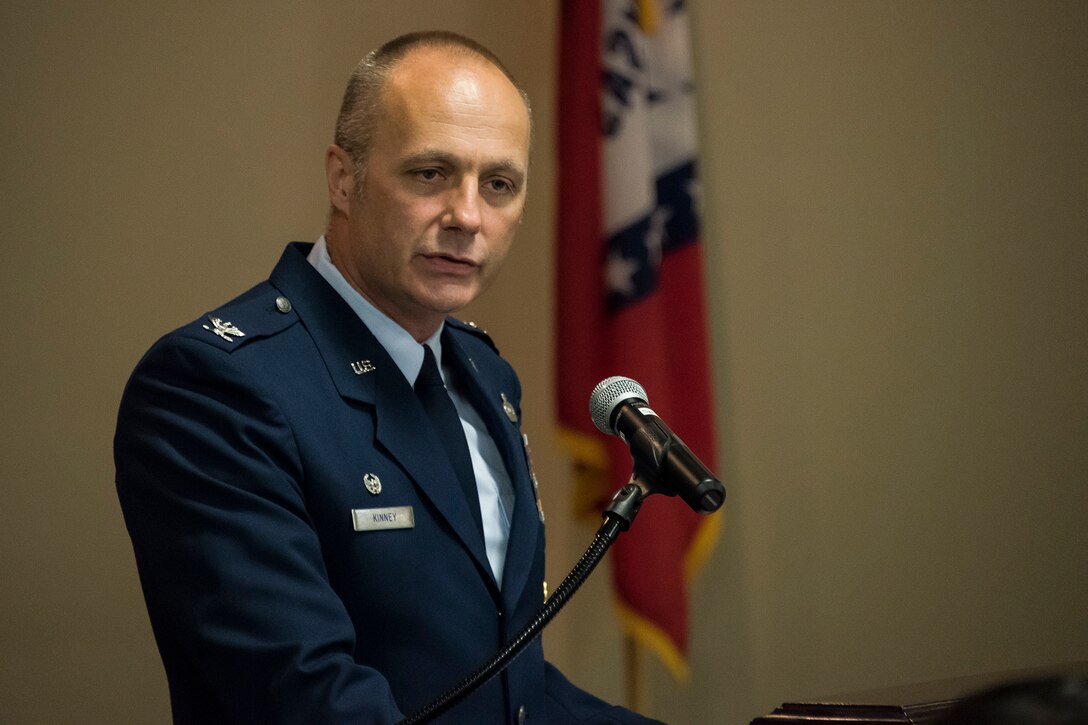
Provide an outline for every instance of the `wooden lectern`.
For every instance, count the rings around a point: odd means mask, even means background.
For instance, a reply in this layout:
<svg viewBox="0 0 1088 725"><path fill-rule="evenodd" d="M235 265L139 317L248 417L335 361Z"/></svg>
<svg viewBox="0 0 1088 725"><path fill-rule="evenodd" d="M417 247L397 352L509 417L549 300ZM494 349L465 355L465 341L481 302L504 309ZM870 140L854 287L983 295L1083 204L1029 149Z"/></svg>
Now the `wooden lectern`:
<svg viewBox="0 0 1088 725"><path fill-rule="evenodd" d="M1088 678L1088 661L1058 666L1026 669L936 681L804 701L784 703L769 714L752 720L750 725L817 725L821 723L833 723L837 725L869 725L922 724L932 722L951 708L956 701L965 696L1003 683L1066 676Z"/></svg>

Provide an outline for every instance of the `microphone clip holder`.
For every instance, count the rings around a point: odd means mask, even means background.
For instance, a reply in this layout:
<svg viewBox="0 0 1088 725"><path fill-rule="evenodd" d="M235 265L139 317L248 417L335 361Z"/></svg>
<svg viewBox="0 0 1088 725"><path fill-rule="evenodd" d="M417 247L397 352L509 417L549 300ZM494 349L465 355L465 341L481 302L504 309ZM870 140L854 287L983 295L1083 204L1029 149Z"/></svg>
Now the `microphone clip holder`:
<svg viewBox="0 0 1088 725"><path fill-rule="evenodd" d="M630 479L626 484L616 491L607 507L602 511L606 521L612 520L619 526L621 531L628 531L639 511L644 500L649 496L655 493L665 493L669 495L675 495L653 485L650 479L637 465L632 472Z"/></svg>

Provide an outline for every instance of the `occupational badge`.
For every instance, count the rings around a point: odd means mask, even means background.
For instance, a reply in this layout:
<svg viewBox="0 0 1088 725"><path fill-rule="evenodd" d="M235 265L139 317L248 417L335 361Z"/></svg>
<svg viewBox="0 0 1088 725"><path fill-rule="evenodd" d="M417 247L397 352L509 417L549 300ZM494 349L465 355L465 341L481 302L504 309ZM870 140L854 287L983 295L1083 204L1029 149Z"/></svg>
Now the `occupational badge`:
<svg viewBox="0 0 1088 725"><path fill-rule="evenodd" d="M541 524L545 524L545 516L539 490L539 483L533 465L530 445L527 434L522 434L522 438L526 459L529 468L531 483L532 481L534 495L538 511L538 516Z"/></svg>
<svg viewBox="0 0 1088 725"><path fill-rule="evenodd" d="M517 424L517 414L515 409L506 396L504 392L500 394L503 409L510 422Z"/></svg>

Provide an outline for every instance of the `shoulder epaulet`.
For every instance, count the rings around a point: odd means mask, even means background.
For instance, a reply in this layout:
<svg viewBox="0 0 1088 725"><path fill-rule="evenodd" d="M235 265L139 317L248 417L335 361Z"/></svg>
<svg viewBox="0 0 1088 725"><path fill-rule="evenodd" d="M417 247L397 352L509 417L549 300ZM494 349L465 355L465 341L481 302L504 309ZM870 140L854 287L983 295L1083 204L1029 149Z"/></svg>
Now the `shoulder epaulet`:
<svg viewBox="0 0 1088 725"><path fill-rule="evenodd" d="M288 298L266 282L261 284L222 306L208 313L182 328L178 332L214 345L229 351L233 351L254 341L274 335L294 324L298 318Z"/></svg>
<svg viewBox="0 0 1088 725"><path fill-rule="evenodd" d="M447 317L447 324L453 328L470 334L484 341L497 353L499 352L495 343L487 332L474 322L470 321L462 321L455 318Z"/></svg>

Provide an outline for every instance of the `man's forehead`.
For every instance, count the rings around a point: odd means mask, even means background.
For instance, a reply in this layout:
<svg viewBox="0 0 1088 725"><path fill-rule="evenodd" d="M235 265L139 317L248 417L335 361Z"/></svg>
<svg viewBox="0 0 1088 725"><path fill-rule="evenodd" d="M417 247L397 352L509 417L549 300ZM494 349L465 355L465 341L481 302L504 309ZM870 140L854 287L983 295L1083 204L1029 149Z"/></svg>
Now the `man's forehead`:
<svg viewBox="0 0 1088 725"><path fill-rule="evenodd" d="M391 69L382 95L406 94L410 97L429 91L436 92L451 90L461 94L484 93L494 96L495 101L516 101L528 117L529 111L520 91L503 70L485 57L465 48L440 46L426 46L411 50Z"/></svg>
<svg viewBox="0 0 1088 725"><path fill-rule="evenodd" d="M401 146L400 151L414 156L443 150L433 134L448 135L451 140L463 134L473 141L491 140L511 146L501 154L511 164L523 166L527 163L530 129L528 112L520 93L501 70L482 57L439 48L426 48L417 50L395 67L381 96L382 120L378 134Z"/></svg>
<svg viewBox="0 0 1088 725"><path fill-rule="evenodd" d="M486 76L503 73L486 59L472 52L455 48L426 46L411 50L390 69L385 88L386 91L411 89L439 84L439 80L467 74Z"/></svg>

